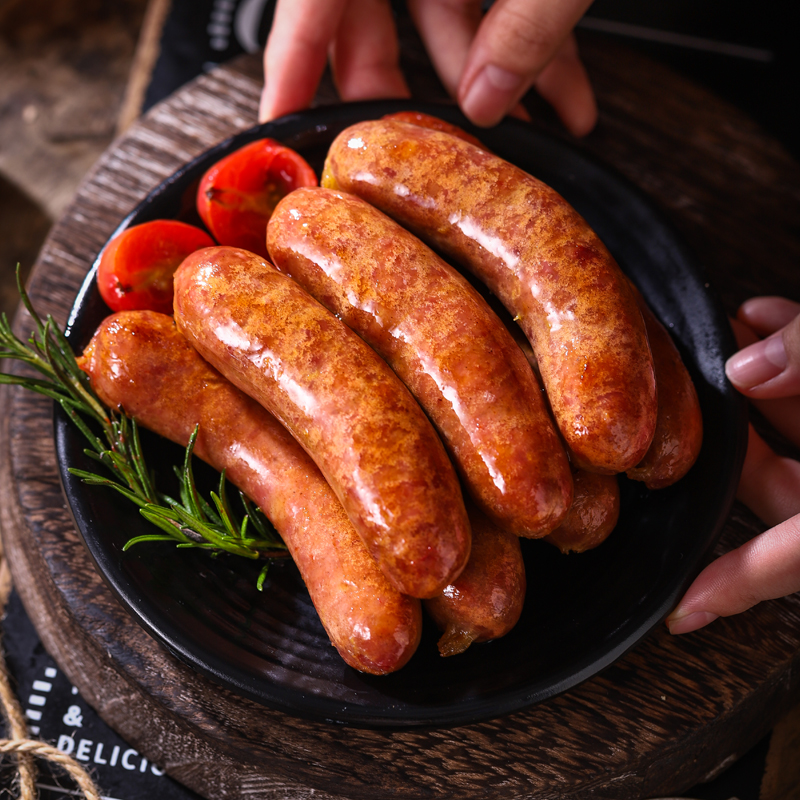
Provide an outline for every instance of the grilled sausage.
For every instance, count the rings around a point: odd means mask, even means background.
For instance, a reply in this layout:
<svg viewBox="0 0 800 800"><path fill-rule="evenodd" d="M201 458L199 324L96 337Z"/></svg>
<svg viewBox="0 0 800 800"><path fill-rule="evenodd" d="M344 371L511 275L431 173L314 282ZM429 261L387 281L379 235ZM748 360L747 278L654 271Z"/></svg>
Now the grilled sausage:
<svg viewBox="0 0 800 800"><path fill-rule="evenodd" d="M441 595L424 601L425 607L443 634L438 643L439 654L446 656L462 653L474 642L481 642L499 638L507 634L518 621L524 604L526 585L525 569L518 537L492 522L476 510L470 509L473 534L472 553L466 567L457 580L445 588Z"/></svg>
<svg viewBox="0 0 800 800"><path fill-rule="evenodd" d="M306 453L273 417L206 363L178 332L171 317L148 310L115 314L102 323L79 362L100 398L111 408L121 407L141 425L185 447L197 424L199 431L194 453L222 472L264 511L284 540L300 572L329 637L345 661L355 669L374 674L386 674L402 667L416 650L421 630L420 602L401 594L391 586L357 535L336 496Z"/></svg>
<svg viewBox="0 0 800 800"><path fill-rule="evenodd" d="M654 363L658 394L658 413L656 429L651 445L641 462L626 472L629 478L644 482L649 489L659 489L671 485L684 476L696 461L702 444L703 432L702 414L696 390L689 374L669 333L657 318L637 290L637 296L646 325Z"/></svg>
<svg viewBox="0 0 800 800"><path fill-rule="evenodd" d="M603 473L623 472L641 461L653 438L657 409L653 366L642 317L627 280L604 245L579 214L556 191L502 159L450 134L391 119L355 124L339 134L329 149L321 185L357 194L403 224L436 249L477 275L518 320L535 351L556 421L577 465Z"/></svg>
<svg viewBox="0 0 800 800"><path fill-rule="evenodd" d="M518 346L496 315L469 282L409 232L364 201L352 195L319 188L295 190L278 204L267 228L267 246L274 265L296 281L372 346L389 364L415 396L440 433L469 492L484 511L505 528L520 536L540 537L557 527L573 499L568 459L549 416L539 386Z"/></svg>
<svg viewBox="0 0 800 800"><path fill-rule="evenodd" d="M461 572L469 555L470 529L458 480L438 435L416 401L384 361L351 330L289 278L260 257L237 248L219 247L196 251L179 266L175 278L175 317L179 329L199 352L239 388L262 404L284 425L315 461L342 503L355 528L389 579L403 593L418 597L435 596Z"/></svg>
<svg viewBox="0 0 800 800"><path fill-rule="evenodd" d="M613 475L603 475L578 469L573 475L574 487L574 497L573 504L561 525L544 539L556 546L564 553L574 552L579 553L595 548L606 540L618 522L620 510L620 493L617 477Z"/></svg>

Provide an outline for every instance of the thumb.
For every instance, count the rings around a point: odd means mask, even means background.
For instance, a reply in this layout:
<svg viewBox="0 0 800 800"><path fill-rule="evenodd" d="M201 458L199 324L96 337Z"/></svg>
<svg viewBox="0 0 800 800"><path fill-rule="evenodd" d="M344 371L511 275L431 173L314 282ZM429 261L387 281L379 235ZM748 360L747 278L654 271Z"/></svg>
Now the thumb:
<svg viewBox="0 0 800 800"><path fill-rule="evenodd" d="M464 113L477 125L492 126L514 107L529 88L535 84L547 101L551 103L567 127L577 135L585 134L594 126L597 115L594 95L571 35L572 29L590 4L590 0L564 0L554 3L549 0L497 0L481 23L469 51L458 88L458 101Z"/></svg>
<svg viewBox="0 0 800 800"><path fill-rule="evenodd" d="M757 536L740 547L720 557L704 569L690 587L676 608L665 621L671 634L679 634L694 631L722 616L729 616L747 610L761 601L785 596L800 589L800 514Z"/></svg>
<svg viewBox="0 0 800 800"><path fill-rule="evenodd" d="M729 379L740 392L754 399L770 399L787 397L800 394L800 313L782 328L766 338L744 348L730 358L726 364L726 373Z"/></svg>

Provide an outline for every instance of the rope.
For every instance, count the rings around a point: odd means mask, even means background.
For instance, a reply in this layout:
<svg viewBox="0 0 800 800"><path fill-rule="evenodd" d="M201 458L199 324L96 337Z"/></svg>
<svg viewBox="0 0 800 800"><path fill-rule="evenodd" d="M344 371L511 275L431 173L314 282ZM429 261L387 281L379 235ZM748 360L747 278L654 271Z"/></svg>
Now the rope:
<svg viewBox="0 0 800 800"><path fill-rule="evenodd" d="M41 757L62 767L70 776L82 792L86 800L101 800L101 797L92 780L82 766L70 756L54 747L38 740L26 739L0 739L0 754L7 753L17 753L20 760L34 756ZM26 791L36 791L23 786L21 781L21 789L20 800L37 797L33 793L26 795Z"/></svg>
<svg viewBox="0 0 800 800"><path fill-rule="evenodd" d="M8 722L9 739L0 739L0 759L5 754L16 754L20 793L19 800L37 800L38 794L35 783L37 774L34 757L43 758L59 766L67 772L81 791L86 800L101 800L100 795L89 775L82 766L70 756L42 741L28 738L27 724L18 700L11 687L11 681L7 670L5 652L2 646L2 630L0 626L0 699L5 716ZM7 565L0 546L0 616L4 611L11 584Z"/></svg>

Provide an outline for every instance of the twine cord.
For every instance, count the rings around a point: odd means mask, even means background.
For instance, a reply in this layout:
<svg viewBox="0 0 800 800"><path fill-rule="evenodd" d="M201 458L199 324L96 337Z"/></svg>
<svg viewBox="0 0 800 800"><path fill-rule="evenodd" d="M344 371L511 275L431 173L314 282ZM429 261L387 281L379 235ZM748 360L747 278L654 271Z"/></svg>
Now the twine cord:
<svg viewBox="0 0 800 800"><path fill-rule="evenodd" d="M19 702L11 686L11 680L7 669L5 653L2 643L2 627L0 627L0 699L3 711L7 721L10 738L0 740L0 761L7 754L15 754L19 781L19 800L37 800L38 794L35 783L37 774L34 757L42 758L62 768L72 779L81 791L85 800L101 800L101 796L88 773L75 759L57 748L42 741L29 738L26 721ZM3 613L10 588L8 569L0 547L0 616Z"/></svg>

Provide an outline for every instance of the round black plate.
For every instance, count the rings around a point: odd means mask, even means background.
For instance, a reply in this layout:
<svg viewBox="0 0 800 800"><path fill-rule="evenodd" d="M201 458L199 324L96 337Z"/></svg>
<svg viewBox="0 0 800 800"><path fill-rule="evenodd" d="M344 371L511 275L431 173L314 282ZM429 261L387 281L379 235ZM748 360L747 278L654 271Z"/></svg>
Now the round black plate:
<svg viewBox="0 0 800 800"><path fill-rule="evenodd" d="M504 639L470 648L465 654L443 660L436 651L437 633L428 619L421 644L411 662L396 674L382 677L365 676L344 665L328 640L292 563L274 566L261 593L254 588L259 565L234 557L212 558L200 551L178 550L170 544L141 544L123 554L124 542L148 528L133 507L112 491L84 485L67 471L68 467L94 468L83 453L83 440L61 412L56 414L55 427L58 458L65 494L81 536L104 579L140 624L184 662L224 686L275 709L300 717L368 727L446 726L469 723L516 711L567 690L605 668L654 629L672 609L721 531L732 504L746 445L745 401L725 381L724 360L735 348L727 318L705 279L660 213L638 190L613 171L564 142L544 136L523 123L508 120L490 131L475 131L491 149L555 187L588 219L675 337L696 384L703 409L705 436L701 457L688 476L674 486L654 493L623 478L621 521L612 536L594 552L566 557L544 542L523 541L529 586L524 613L516 628ZM198 177L217 159L251 140L269 135L297 149L319 170L330 142L339 131L357 121L408 108L432 113L473 130L455 108L404 102L373 102L315 109L251 129L211 149L169 178L132 212L121 227L151 219L180 215ZM67 331L72 346L80 351L108 310L97 293L93 269L76 300ZM146 441L150 461L166 480L183 451L153 436Z"/></svg>

